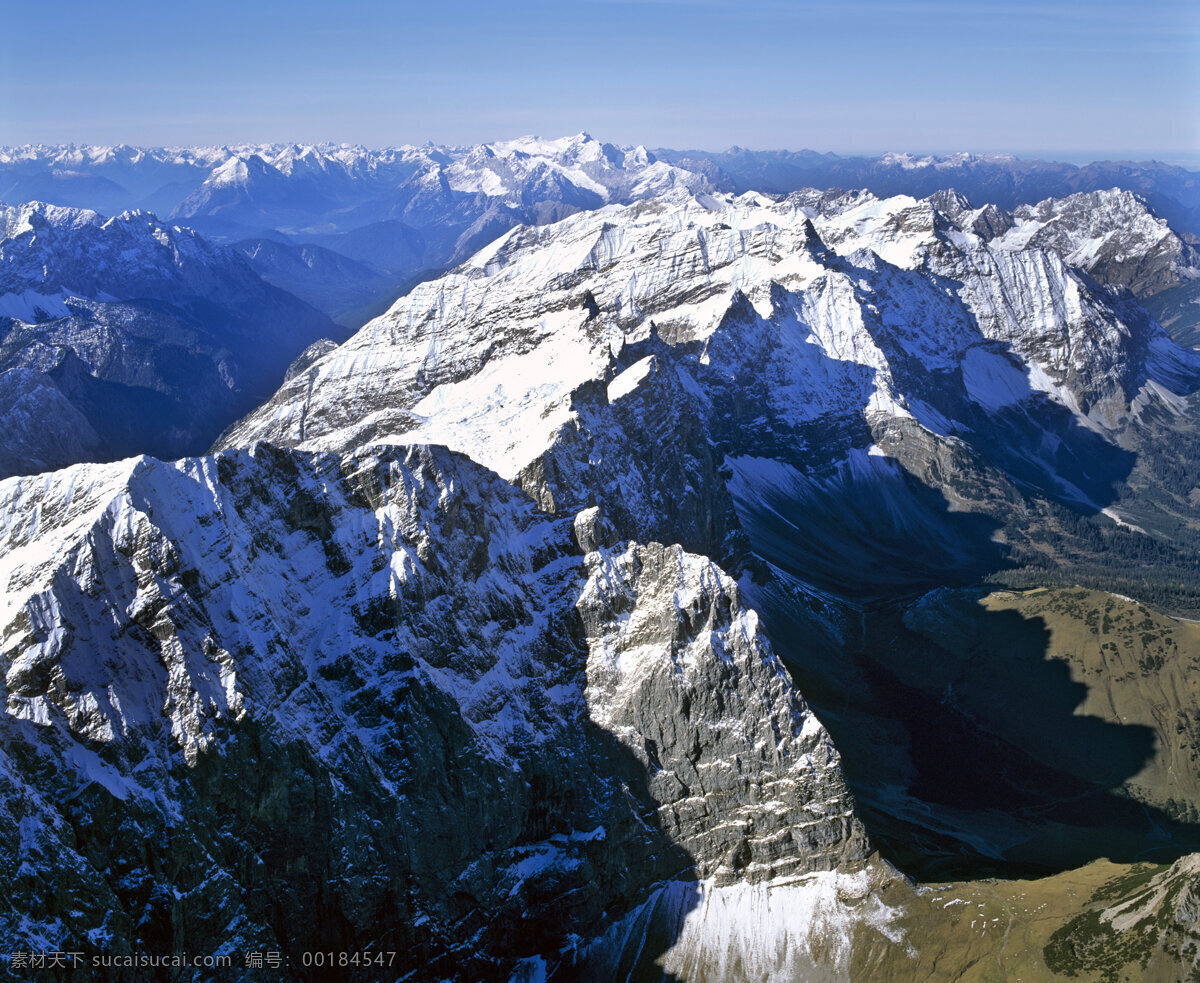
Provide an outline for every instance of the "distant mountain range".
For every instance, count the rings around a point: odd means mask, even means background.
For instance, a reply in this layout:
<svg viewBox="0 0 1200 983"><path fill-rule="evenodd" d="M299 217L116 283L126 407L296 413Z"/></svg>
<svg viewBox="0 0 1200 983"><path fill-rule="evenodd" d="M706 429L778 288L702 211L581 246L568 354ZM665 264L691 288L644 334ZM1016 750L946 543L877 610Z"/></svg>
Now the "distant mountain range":
<svg viewBox="0 0 1200 983"><path fill-rule="evenodd" d="M0 422L7 436L0 446L0 475L53 469L84 460L109 460L143 452L171 458L204 450L224 426L259 403L279 384L290 361L315 339L344 334L327 316L259 277L236 249L211 243L191 230L162 223L150 213L131 211L109 219L89 210L34 203L0 207Z"/></svg>
<svg viewBox="0 0 1200 983"><path fill-rule="evenodd" d="M371 221L420 212L421 203L439 199L443 192L501 200L512 206L561 205L560 212L640 199L673 187L717 191L786 193L803 188L864 188L882 197L906 193L920 198L951 186L977 204L991 203L1006 209L1052 197L1116 187L1141 193L1156 211L1183 233L1200 234L1196 221L1200 202L1200 174L1160 162L1103 161L1085 165L1019 158L1008 154L956 154L940 157L890 153L870 158L806 151L753 151L735 147L723 152L618 147L583 134L555 140L528 138L467 147L424 145L376 150L350 145L245 145L199 148L170 148L30 146L0 149L0 201L40 200L111 212L141 207L175 219L203 219L235 228L322 233L357 227L365 208Z"/></svg>
<svg viewBox="0 0 1200 983"><path fill-rule="evenodd" d="M936 156L890 153L875 157L848 157L804 151L751 151L736 147L724 152L657 150L656 155L665 162L704 174L721 190L784 193L803 187L865 188L882 197L905 194L921 197L952 187L976 204L993 204L1006 209L1081 192L1118 188L1140 193L1154 210L1182 233L1200 236L1200 173L1155 161L1100 161L1085 165L1022 158L1009 154L955 154Z"/></svg>
<svg viewBox="0 0 1200 983"><path fill-rule="evenodd" d="M345 145L253 145L203 148L23 147L0 150L0 201L17 203L35 200L111 213L143 208L222 241L239 242L263 278L289 290L299 284L295 271L303 265L314 271L301 295L347 327L357 327L396 298L399 286L450 267L516 224L544 224L599 205L643 200L669 190L788 193L806 188L866 189L883 198L903 193L920 198L951 187L975 205L993 204L1007 210L1077 193L1119 188L1140 194L1151 208L1188 241L1200 234L1200 174L1157 162L1099 162L1084 167L999 154L922 157L894 153L866 159L811 152L729 150L721 153L614 146L582 134L555 140L528 138L469 147L410 146L377 150ZM342 255L340 260L312 250L315 245ZM278 243L271 250L261 248L264 237ZM347 258L366 268L345 266Z"/></svg>

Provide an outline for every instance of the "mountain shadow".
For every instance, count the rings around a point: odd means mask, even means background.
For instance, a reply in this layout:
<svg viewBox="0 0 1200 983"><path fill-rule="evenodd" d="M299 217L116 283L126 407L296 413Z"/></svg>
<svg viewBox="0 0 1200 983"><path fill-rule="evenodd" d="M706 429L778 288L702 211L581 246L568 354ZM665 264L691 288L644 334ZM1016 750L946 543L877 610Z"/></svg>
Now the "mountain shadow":
<svg viewBox="0 0 1200 983"><path fill-rule="evenodd" d="M935 590L918 599L863 599L848 607L832 595L821 595L779 568L765 585L750 585L751 602L761 611L776 648L834 740L872 841L903 871L923 879L1038 875L1077 867L1093 859L1169 861L1200 847L1196 789L1159 780L1164 731L1097 715L1110 682L1103 662L1072 670L1060 650L1053 651L1046 619L982 606L987 589ZM1142 677L1168 671L1150 658L1142 658ZM1079 712L1092 689L1098 690L1086 715ZM1187 727L1186 707L1169 708ZM1164 811L1177 798L1191 807Z"/></svg>
<svg viewBox="0 0 1200 983"><path fill-rule="evenodd" d="M940 488L887 458L861 452L815 477L789 468L765 484L762 464L737 470L730 487L753 552L766 565L747 582L752 603L762 612L773 642L842 754L843 765L874 843L902 870L924 879L1038 875L1080 866L1093 859L1168 861L1200 847L1200 824L1164 810L1168 787L1152 802L1133 779L1153 764L1163 739L1150 725L1129 724L1078 711L1092 687L1104 692L1110 670L1101 661L1084 683L1052 649L1045 619L985 608L977 602L988 590L946 591L998 575L1049 541L1036 522L1046 513L1045 481L998 482L985 468L949 476ZM1133 456L1116 449L1079 480L1091 495L1116 482ZM985 490L990 512L950 510L946 488ZM1096 506L1063 497L1047 513L1074 515L1086 531L1101 523ZM1196 806L1195 790L1174 793ZM1070 559L1058 576L1070 584ZM1033 519L1020 525L1020 509Z"/></svg>
<svg viewBox="0 0 1200 983"><path fill-rule="evenodd" d="M250 721L237 728L220 751L174 769L172 813L99 780L76 784L70 769L52 781L37 773L45 741L33 724L12 721L5 737L14 772L42 791L61 787L53 818L30 813L38 793L17 797L0 818L0 840L23 865L6 888L6 909L58 923L53 949L79 954L73 968L43 977L89 983L181 979L270 979L298 983L337 983L402 977L415 980L508 981L521 960L560 951L571 931L602 930L649 899L648 931L625 938L611 954L619 966L640 968L630 979L674 981L654 964L673 945L672 920L657 917L656 877L670 882L683 916L700 901L690 856L661 831L640 763L613 737L592 726L585 763L568 754L533 762L515 774L473 759L452 719L410 705L407 743L395 750L428 766L423 785L405 782L406 794L380 786L379 762L349 759L334 773L308 746ZM589 842L570 823L588 804L582 787L603 766L599 789L620 792L613 804L632 825L614 823ZM485 875L506 860L535 872L535 885L517 886L503 903L484 904ZM458 847L476 850L476 879L450 881L440 871ZM196 978L178 970L180 957L213 953L232 960ZM537 863L555 843L572 849L574 859L555 874L536 876ZM588 964L559 966L555 979L606 978L600 952ZM54 850L35 850L20 824L36 821ZM153 968L128 961L140 955L158 960Z"/></svg>

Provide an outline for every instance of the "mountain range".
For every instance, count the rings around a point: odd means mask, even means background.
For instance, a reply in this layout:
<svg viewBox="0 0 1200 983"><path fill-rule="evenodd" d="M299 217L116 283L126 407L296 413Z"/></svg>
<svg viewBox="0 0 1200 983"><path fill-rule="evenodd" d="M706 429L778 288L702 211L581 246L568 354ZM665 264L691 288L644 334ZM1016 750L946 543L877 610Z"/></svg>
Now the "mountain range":
<svg viewBox="0 0 1200 983"><path fill-rule="evenodd" d="M340 340L422 280L432 278L519 224L540 225L612 203L628 204L676 193L709 195L742 179L686 156L680 166L642 148L617 148L582 135L555 141L525 139L465 149L423 147L380 152L347 147L256 147L145 151L128 148L30 148L0 152L0 172L11 195L40 190L61 198L124 205L136 200L170 207L170 220L133 210L110 220L81 207L24 204L6 209L0 317L9 318L3 365L12 418L29 437L8 450L0 472L9 474L144 451L167 457L199 451L277 385L289 363L318 338ZM1187 344L1196 339L1200 260L1188 234L1178 232L1137 192L1112 190L1084 192L1004 209L990 203L980 210L946 183L1008 166L1023 175L1024 163L1005 157L917 159L892 155L877 162L878 173L941 178L930 199L951 223L970 213L969 230L985 239L1049 249L1106 284L1131 289L1173 336ZM839 175L797 170L798 161L844 165L842 158L742 154L743 171L774 187L804 177L831 179ZM1161 186L1186 200L1188 183L1166 168Z"/></svg>
<svg viewBox="0 0 1200 983"><path fill-rule="evenodd" d="M915 194L768 185L844 159L734 152L706 157L614 148L583 137L472 148L23 151L3 158L31 184L178 196L170 226L141 211L109 219L73 206L21 205L3 212L4 380L28 381L23 410L72 400L61 364L78 358L88 385L139 386L108 366L183 365L174 396L213 410L207 452L87 463L88 446L39 462L52 440L33 429L0 493L0 632L5 691L0 856L12 858L0 919L15 951L282 953L288 979L563 980L1183 979L1200 973L1200 636L1191 620L1200 609L1200 353L1180 342L1200 264L1193 241L1139 190L1083 189L1036 201L976 199L943 183ZM403 294L349 337L306 304L373 277ZM1005 157L875 161L878 174L1025 175L1013 187L1057 179ZM412 247L410 274L337 246ZM360 954L351 969L314 963L316 951ZM1170 323L1147 308L1166 295L1184 314ZM70 403L95 431L107 407Z"/></svg>

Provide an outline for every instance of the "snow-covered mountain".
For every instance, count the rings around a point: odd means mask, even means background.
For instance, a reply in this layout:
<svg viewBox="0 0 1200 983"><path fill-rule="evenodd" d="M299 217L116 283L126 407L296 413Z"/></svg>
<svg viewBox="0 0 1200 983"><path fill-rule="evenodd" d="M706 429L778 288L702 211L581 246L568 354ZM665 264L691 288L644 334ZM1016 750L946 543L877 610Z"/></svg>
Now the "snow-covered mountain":
<svg viewBox="0 0 1200 983"><path fill-rule="evenodd" d="M266 188L282 179L293 187L297 202L309 199L309 214L329 200L374 193L440 175L453 190L518 201L545 181L606 202L626 201L681 185L740 193L750 190L784 194L806 187L865 188L883 197L899 194L926 196L953 186L972 200L1009 209L1050 198L1117 187L1142 194L1182 231L1200 233L1188 220L1200 203L1200 186L1194 172L1157 162L1099 162L1084 166L1000 154L924 156L893 152L874 157L852 157L809 151L753 151L735 147L722 153L617 146L581 134L554 140L531 137L467 147L425 145L378 149L346 145L265 144L183 148L140 148L125 146L33 146L0 148L0 200L43 200L112 212L141 206L164 214L204 188L195 204L224 189Z"/></svg>
<svg viewBox="0 0 1200 983"><path fill-rule="evenodd" d="M553 222L569 214L614 202L640 200L677 187L699 190L708 186L702 177L661 163L642 148L619 148L581 134L555 141L530 138L466 148L410 147L379 151L348 147L276 146L234 150L170 213L172 218L224 238L259 236L289 240L255 256L256 269L272 282L281 282L301 258L287 256L307 243L330 249L391 277L390 285L360 281L346 301L347 283L326 290L310 280L309 295L320 308L336 316L394 299L398 284L426 270L443 271L515 225Z"/></svg>
<svg viewBox="0 0 1200 983"><path fill-rule="evenodd" d="M514 479L576 424L582 389L607 386L601 405L614 406L656 374L655 344L690 357L681 385L708 415L727 389L766 413L759 425L803 450L806 427L849 431L859 420L875 431L902 420L942 438L966 439L986 416L1009 408L1058 407L1089 432L1109 432L1139 410L1134 404L1192 385L1199 359L1169 342L1133 300L1081 276L1055 251L1030 246L1035 231L996 211L1009 230L999 236L987 225L995 210L941 209L937 201L805 192L776 201L753 194L737 197L678 193L646 203L601 209L546 227L517 229L450 274L422 285L288 385L225 438L228 446L260 439L309 448L348 449L376 440L417 439L448 443ZM826 458L862 436L810 449ZM631 350L647 354L627 369Z"/></svg>
<svg viewBox="0 0 1200 983"><path fill-rule="evenodd" d="M616 147L583 133L551 141L532 137L468 147L403 147L378 150L346 145L267 145L202 148L30 147L0 149L0 190L9 201L37 198L31 191L60 186L61 193L48 199L87 198L89 185L102 181L125 193L124 208L141 206L149 196L164 197L168 187L191 186L172 203L174 218L221 218L224 211L239 211L230 221L246 227L276 228L290 224L277 216L290 210L301 224L326 226L324 232L349 227L332 213L388 196L391 207L404 209L410 199L450 192L512 206L561 205L568 211L610 202L636 200L678 187L697 189L708 186L702 177L660 161L642 147Z"/></svg>
<svg viewBox="0 0 1200 983"><path fill-rule="evenodd" d="M0 449L0 474L28 473L86 460L107 460L143 451L170 457L204 448L222 428L278 386L288 363L316 338L341 334L338 326L297 298L264 282L235 250L211 244L191 230L168 225L146 212L127 212L110 219L90 211L33 203L0 207L0 384L6 395L0 418L9 437Z"/></svg>
<svg viewBox="0 0 1200 983"><path fill-rule="evenodd" d="M1019 207L1007 214L993 206L982 210L972 209L967 200L951 193L934 196L939 208L982 238L1010 251L1029 247L1056 252L1070 265L1085 270L1105 284L1126 287L1140 297L1148 297L1179 284L1200 279L1200 251L1177 235L1164 220L1149 209L1144 198L1132 192L1114 189L1080 194Z"/></svg>
<svg viewBox="0 0 1200 983"><path fill-rule="evenodd" d="M126 146L45 146L39 145L0 149L0 202L45 201L60 205L92 209L109 215L139 207L165 215L230 154L227 148L145 148Z"/></svg>
<svg viewBox="0 0 1200 983"><path fill-rule="evenodd" d="M0 916L13 951L283 953L295 965L314 950L379 954L389 978L503 980L656 978L758 980L911 978L935 959L950 975L1005 956L1010 933L1053 973L1138 965L1164 981L1195 970L1196 859L1200 785L1175 773L1198 746L1190 627L1115 595L1044 589L1099 578L1109 592L1192 591L1200 546L1200 354L1173 343L1130 291L1182 290L1195 281L1196 254L1135 195L1107 190L1005 211L943 190L927 198L806 189L786 196L718 193L691 172L581 137L448 151L424 147L371 156L348 148L252 148L179 158L210 175L187 207L227 226L333 208L322 240L454 256L487 242L449 274L420 283L340 347L251 322L275 298L242 257L303 281L305 269L369 278L373 269L267 235L230 250L140 212L115 218L39 205L4 211L3 272L22 319L2 322L13 365L0 379L10 431L36 410L46 419L28 447L82 454L124 405L115 387L77 406L64 382L153 390L155 366L196 392L237 342L300 353L275 395L221 437L213 454L169 464L143 457L0 481L0 650L7 712L0 719L0 838L12 863ZM964 873L1052 873L1104 857L1162 863L1011 888L954 883ZM978 583L1015 570L1040 592L998 600ZM236 331L201 333L204 314L241 297ZM355 211L355 190L373 182L386 193ZM309 966L289 979L344 978ZM996 606L1038 605L1028 618ZM111 174L136 155L113 152Z"/></svg>
<svg viewBox="0 0 1200 983"><path fill-rule="evenodd" d="M1020 157L1006 153L923 155L893 152L871 157L847 156L809 151L757 151L736 147L724 152L655 150L657 157L685 169L705 174L716 188L736 194L751 190L783 194L805 187L832 188L864 188L883 198L905 193L919 198L953 187L976 203L991 203L1008 210L1050 199L1115 188L1142 194L1178 231L1200 236L1200 182L1195 171L1156 161L1099 161L1084 165Z"/></svg>
<svg viewBox="0 0 1200 983"><path fill-rule="evenodd" d="M437 232L436 252L425 265L446 265L452 243L463 256L484 243L473 241L498 221L514 224L544 222L612 202L640 200L677 187L699 190L708 186L704 178L660 162L642 148L621 148L581 135L552 141L530 138L466 148L411 147L388 151L369 151L362 148L270 147L255 153L231 153L172 213L173 218L208 229L277 229L295 235L343 233L376 221L399 221L412 228Z"/></svg>

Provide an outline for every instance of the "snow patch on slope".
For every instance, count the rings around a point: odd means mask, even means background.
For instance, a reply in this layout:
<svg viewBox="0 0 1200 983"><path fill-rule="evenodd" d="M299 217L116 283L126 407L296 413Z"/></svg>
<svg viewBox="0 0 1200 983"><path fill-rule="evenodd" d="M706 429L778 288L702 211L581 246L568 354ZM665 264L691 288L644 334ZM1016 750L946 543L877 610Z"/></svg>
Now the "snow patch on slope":
<svg viewBox="0 0 1200 983"><path fill-rule="evenodd" d="M732 980L780 983L809 979L849 979L851 948L864 933L906 948L915 961L916 953L906 941L899 923L901 911L885 904L873 890L880 872L871 866L847 872L821 872L751 884L718 885L711 881L666 883L641 906L585 948L585 965L607 966L618 952L628 959L642 950L651 932L662 933L674 941L654 962L664 974L681 981Z"/></svg>

